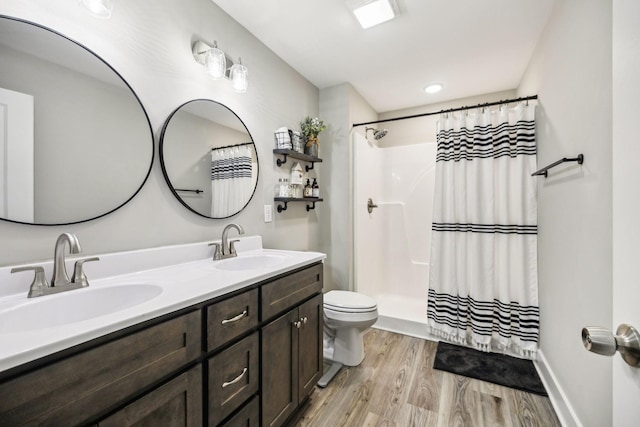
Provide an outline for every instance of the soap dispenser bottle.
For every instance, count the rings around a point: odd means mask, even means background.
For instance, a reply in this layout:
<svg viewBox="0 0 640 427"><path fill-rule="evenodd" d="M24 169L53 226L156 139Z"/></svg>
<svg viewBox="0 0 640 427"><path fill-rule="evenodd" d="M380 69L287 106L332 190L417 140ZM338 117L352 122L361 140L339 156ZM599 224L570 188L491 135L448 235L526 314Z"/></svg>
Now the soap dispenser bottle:
<svg viewBox="0 0 640 427"><path fill-rule="evenodd" d="M312 190L312 197L320 198L320 192L318 183L316 178L313 179Z"/></svg>
<svg viewBox="0 0 640 427"><path fill-rule="evenodd" d="M307 179L306 184L304 188L304 191L303 196L306 197L312 197L312 187L309 179Z"/></svg>

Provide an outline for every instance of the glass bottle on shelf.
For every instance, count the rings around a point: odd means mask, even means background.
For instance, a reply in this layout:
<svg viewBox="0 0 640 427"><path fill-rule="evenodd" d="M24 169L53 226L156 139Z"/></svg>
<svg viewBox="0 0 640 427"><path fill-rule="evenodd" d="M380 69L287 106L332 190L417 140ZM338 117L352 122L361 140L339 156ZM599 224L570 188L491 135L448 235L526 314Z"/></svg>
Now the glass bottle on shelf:
<svg viewBox="0 0 640 427"><path fill-rule="evenodd" d="M316 178L313 179L312 192L312 197L320 198L320 192L318 183Z"/></svg>
<svg viewBox="0 0 640 427"><path fill-rule="evenodd" d="M287 178L279 178L278 182L275 186L274 196L277 197L291 197L290 192L290 188L289 183Z"/></svg>
<svg viewBox="0 0 640 427"><path fill-rule="evenodd" d="M307 178L306 184L304 188L303 196L306 197L312 197L312 189L309 178L308 180Z"/></svg>

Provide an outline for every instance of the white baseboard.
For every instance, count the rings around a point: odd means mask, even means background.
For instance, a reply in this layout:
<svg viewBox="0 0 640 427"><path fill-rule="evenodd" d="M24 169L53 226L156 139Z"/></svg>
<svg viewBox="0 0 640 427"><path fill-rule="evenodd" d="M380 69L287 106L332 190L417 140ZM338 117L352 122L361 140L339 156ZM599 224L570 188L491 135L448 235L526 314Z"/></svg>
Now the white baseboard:
<svg viewBox="0 0 640 427"><path fill-rule="evenodd" d="M550 368L541 350L537 351L537 360L534 361L534 365L541 379L556 413L563 427L583 427L575 412L569 402L562 388L558 382L556 377Z"/></svg>

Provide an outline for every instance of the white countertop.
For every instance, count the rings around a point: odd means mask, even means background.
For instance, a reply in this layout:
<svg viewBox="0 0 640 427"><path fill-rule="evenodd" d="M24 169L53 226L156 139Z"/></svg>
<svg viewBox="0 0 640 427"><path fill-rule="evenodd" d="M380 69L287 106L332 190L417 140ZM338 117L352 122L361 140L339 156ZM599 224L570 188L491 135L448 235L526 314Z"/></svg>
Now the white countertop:
<svg viewBox="0 0 640 427"><path fill-rule="evenodd" d="M4 293L0 293L0 323L3 311L18 310L20 306L48 298L64 298L66 294L89 291L104 287L137 284L151 284L161 287L162 291L158 296L135 306L82 321L48 327L46 318L39 319L44 326L28 330L7 332L0 326L0 372L125 328L249 286L275 276L325 259L326 255L322 253L263 249L260 236L244 237L236 246L239 258L265 254L282 256L282 260L270 267L233 271L227 271L216 268L216 264L226 261L211 261L212 250L205 242L188 245L171 246L146 250L100 255L101 261L86 264L86 273L90 284L89 288L68 291L58 294L28 299L27 294L33 273L10 274L10 267L0 268L0 283L3 282ZM51 262L43 264L50 279ZM72 258L66 268L72 273ZM74 310L70 303L68 310Z"/></svg>

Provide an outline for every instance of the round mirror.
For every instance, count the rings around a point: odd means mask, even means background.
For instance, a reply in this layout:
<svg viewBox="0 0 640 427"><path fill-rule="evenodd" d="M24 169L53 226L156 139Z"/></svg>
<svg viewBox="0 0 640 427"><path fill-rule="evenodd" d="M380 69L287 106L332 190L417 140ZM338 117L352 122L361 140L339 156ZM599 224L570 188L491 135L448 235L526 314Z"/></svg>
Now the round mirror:
<svg viewBox="0 0 640 427"><path fill-rule="evenodd" d="M52 30L33 23L0 15L0 219L21 223L43 225L59 225L83 222L103 216L121 207L137 194L149 175L153 159L153 133L148 117L137 96L117 72L87 48Z"/></svg>
<svg viewBox="0 0 640 427"><path fill-rule="evenodd" d="M199 99L187 102L175 110L167 120L162 131L160 145L160 160L165 179L174 194L182 204L195 213L208 218L225 218L237 214L249 203L256 189L258 176L258 165L257 154L253 140L245 125L233 111L218 102L205 99Z"/></svg>

